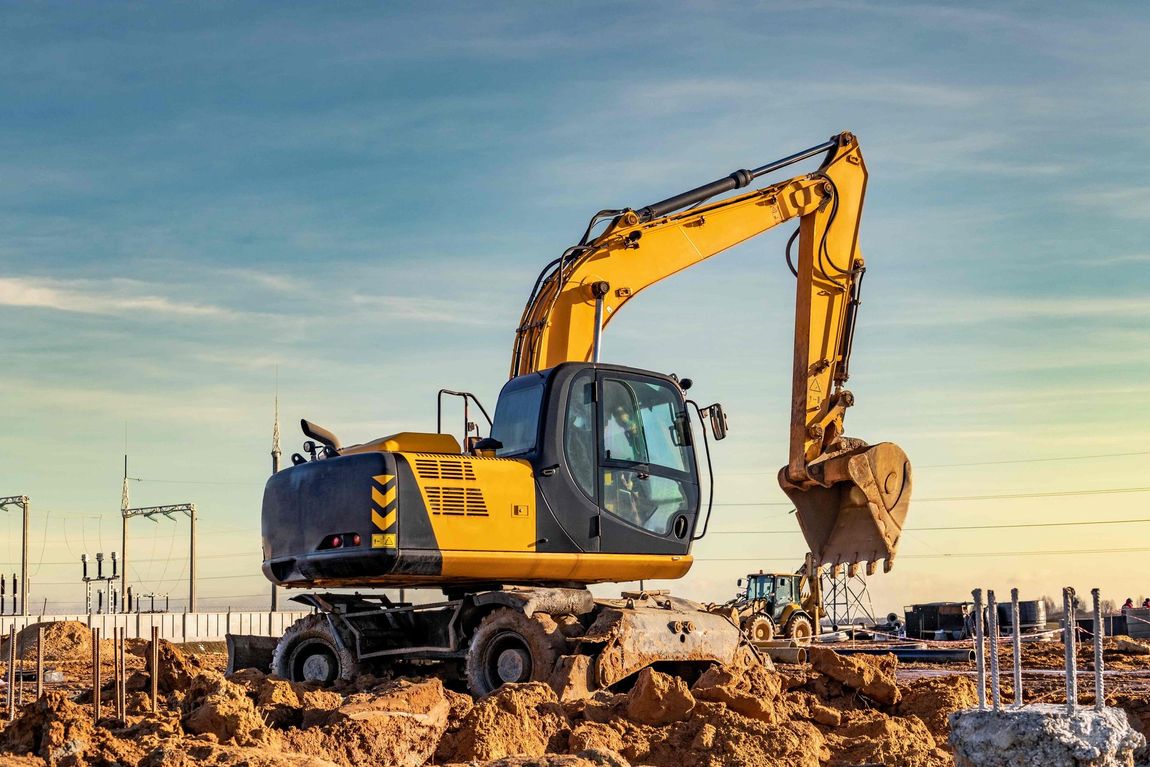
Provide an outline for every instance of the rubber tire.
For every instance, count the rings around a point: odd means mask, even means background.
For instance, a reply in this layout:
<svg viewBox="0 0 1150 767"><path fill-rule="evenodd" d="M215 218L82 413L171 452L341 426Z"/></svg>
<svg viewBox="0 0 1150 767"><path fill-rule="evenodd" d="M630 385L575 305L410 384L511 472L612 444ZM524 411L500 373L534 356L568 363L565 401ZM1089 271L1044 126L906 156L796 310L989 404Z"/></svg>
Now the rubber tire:
<svg viewBox="0 0 1150 767"><path fill-rule="evenodd" d="M813 624L808 616L800 614L792 617L788 622L786 627L785 636L799 642L809 642L813 635Z"/></svg>
<svg viewBox="0 0 1150 767"><path fill-rule="evenodd" d="M763 642L773 640L776 632L774 622L768 617L761 615L749 617L745 623L744 631L749 638L755 642Z"/></svg>
<svg viewBox="0 0 1150 767"><path fill-rule="evenodd" d="M506 683L536 681L546 681L550 678L559 655L559 648L562 637L551 636L541 623L514 609L499 608L485 616L471 638L465 664L468 688L475 697L486 696ZM512 648L525 651L529 659L529 668L524 669L521 678L510 680L499 679L493 665L499 660L491 654Z"/></svg>
<svg viewBox="0 0 1150 767"><path fill-rule="evenodd" d="M334 672L319 683L324 685L331 684L338 680L346 681L355 677L360 669L352 652L333 636L328 617L321 613L300 619L287 629L275 649L271 666L273 675L295 682L309 681L302 677L301 668L304 658L298 655L298 651L304 647L313 647L315 652L324 652L333 662Z"/></svg>

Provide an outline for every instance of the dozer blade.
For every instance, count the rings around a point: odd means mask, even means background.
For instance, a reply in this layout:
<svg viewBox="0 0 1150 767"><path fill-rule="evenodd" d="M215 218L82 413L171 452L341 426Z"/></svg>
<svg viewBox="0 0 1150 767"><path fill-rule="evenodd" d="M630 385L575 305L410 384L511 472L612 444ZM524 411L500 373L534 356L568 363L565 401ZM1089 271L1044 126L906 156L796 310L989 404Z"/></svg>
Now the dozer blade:
<svg viewBox="0 0 1150 767"><path fill-rule="evenodd" d="M881 559L886 573L891 569L908 509L912 486L911 466L905 452L895 444L886 442L871 446L863 445L818 459L807 466L812 483L804 487L787 481L785 466L779 475L780 486L795 505L799 523L817 567L827 563L835 568L845 563L853 575L861 562L866 562L867 573L872 574Z"/></svg>
<svg viewBox="0 0 1150 767"><path fill-rule="evenodd" d="M707 612L702 605L683 599L666 596L645 594L622 600L597 600L598 615L581 641L599 647L591 680L594 687L605 688L655 663L719 663L727 665L745 666L757 661L758 657L735 624L725 616Z"/></svg>
<svg viewBox="0 0 1150 767"><path fill-rule="evenodd" d="M254 668L266 673L270 673L274 651L279 641L279 637L270 637L251 635L226 634L226 640L228 655L226 674L230 675L244 668Z"/></svg>

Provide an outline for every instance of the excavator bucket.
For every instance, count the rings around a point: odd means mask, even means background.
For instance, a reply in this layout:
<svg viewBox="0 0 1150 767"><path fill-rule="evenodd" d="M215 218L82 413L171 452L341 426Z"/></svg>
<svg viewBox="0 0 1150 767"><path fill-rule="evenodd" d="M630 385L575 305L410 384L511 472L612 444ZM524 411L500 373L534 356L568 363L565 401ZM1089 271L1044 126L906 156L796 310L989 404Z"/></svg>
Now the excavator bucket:
<svg viewBox="0 0 1150 767"><path fill-rule="evenodd" d="M864 561L867 573L872 574L881 559L885 573L891 569L908 509L912 486L911 466L905 452L892 442L856 447L818 459L807 467L812 484L802 486L788 482L785 467L779 474L780 485L795 505L799 523L816 566L828 564L834 569L845 563L852 575Z"/></svg>

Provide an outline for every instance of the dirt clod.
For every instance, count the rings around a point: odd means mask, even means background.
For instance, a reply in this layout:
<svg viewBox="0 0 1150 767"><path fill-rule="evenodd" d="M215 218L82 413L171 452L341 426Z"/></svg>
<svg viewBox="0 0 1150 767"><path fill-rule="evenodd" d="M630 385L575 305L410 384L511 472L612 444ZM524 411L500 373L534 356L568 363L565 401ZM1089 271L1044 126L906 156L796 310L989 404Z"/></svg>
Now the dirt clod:
<svg viewBox="0 0 1150 767"><path fill-rule="evenodd" d="M459 724L456 730L443 738L437 756L446 761L488 761L511 756L541 756L549 751L562 751L569 737L570 723L552 688L544 683L530 683L507 685L477 703Z"/></svg>
<svg viewBox="0 0 1150 767"><path fill-rule="evenodd" d="M629 695L627 714L632 721L653 725L659 725L682 720L688 717L695 705L695 700L687 686L681 679L648 668L640 672L637 680Z"/></svg>
<svg viewBox="0 0 1150 767"><path fill-rule="evenodd" d="M882 704L894 705L899 702L901 695L895 679L895 673L897 669L897 659L892 655L879 656L855 655L848 656L840 655L828 648L811 648L809 655L810 662L813 669L848 687L855 689Z"/></svg>

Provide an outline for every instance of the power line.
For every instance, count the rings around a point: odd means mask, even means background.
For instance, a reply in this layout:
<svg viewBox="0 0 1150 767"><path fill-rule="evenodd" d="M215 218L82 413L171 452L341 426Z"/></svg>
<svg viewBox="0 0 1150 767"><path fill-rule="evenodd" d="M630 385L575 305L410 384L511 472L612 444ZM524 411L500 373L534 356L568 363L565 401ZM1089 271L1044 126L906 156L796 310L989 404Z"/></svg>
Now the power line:
<svg viewBox="0 0 1150 767"><path fill-rule="evenodd" d="M1062 550L1033 550L986 552L968 552L910 555L898 556L897 560L914 559L973 558L982 558L1027 556L1106 554L1127 553L1141 553L1150 552L1150 547L1133 547L1129 548L1070 549ZM756 562L791 561L794 559L750 557L709 557L705 558L696 558L695 561L710 562L718 562L727 561L731 562L750 561Z"/></svg>
<svg viewBox="0 0 1150 767"><path fill-rule="evenodd" d="M1042 458L1012 459L1002 460L922 465L914 468L946 468L976 466L997 465L1067 461L1140 456L1150 456L1150 451L1135 451L1104 454L1092 454Z"/></svg>
<svg viewBox="0 0 1150 767"><path fill-rule="evenodd" d="M963 496L944 496L912 499L912 503L939 502L960 502L994 500L1061 497L1150 492L1150 486L1143 487L1109 488L1073 490L1059 491L1045 491ZM793 506L792 502L741 502L715 503L714 506L736 507Z"/></svg>
<svg viewBox="0 0 1150 767"><path fill-rule="evenodd" d="M923 469L969 467L993 465L1021 464L1113 458L1143 456L1150 456L1150 451L1133 451L1103 454L1087 454L1055 457L1012 459L1001 460L929 464L914 466L916 470ZM719 476L774 476L778 472L770 471L736 471L732 472L720 472Z"/></svg>
<svg viewBox="0 0 1150 767"><path fill-rule="evenodd" d="M903 528L908 532L946 531L999 529L1036 528L1105 525L1145 523L1150 522L1150 518L1139 518L1135 519L1101 520L1059 522L1021 523L990 525L942 526L910 528ZM708 533L725 535L738 534L801 534L800 530L715 530Z"/></svg>
<svg viewBox="0 0 1150 767"><path fill-rule="evenodd" d="M149 483L177 484L198 485L224 485L237 486L242 485L258 487L259 482L229 481L212 481L190 480L159 479L128 477L130 481Z"/></svg>

